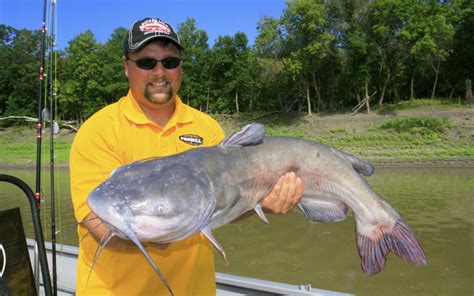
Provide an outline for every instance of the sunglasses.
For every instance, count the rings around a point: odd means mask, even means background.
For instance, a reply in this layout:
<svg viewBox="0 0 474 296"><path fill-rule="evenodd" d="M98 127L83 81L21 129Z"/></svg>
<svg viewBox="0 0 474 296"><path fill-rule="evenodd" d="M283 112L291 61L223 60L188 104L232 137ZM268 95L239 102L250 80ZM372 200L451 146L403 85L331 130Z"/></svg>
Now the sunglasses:
<svg viewBox="0 0 474 296"><path fill-rule="evenodd" d="M141 69L146 70L151 70L155 68L158 62L162 64L164 68L169 69L174 69L181 65L182 61L182 59L177 57L167 57L161 60L159 60L152 58L147 57L143 58L140 58L136 60L133 60L127 57L128 60L135 62L137 66Z"/></svg>

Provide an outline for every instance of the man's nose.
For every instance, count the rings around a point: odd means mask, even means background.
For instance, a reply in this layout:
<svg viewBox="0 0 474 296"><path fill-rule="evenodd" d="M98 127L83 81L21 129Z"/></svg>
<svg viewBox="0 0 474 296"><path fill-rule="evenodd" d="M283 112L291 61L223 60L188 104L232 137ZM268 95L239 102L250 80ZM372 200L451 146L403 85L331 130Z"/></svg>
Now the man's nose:
<svg viewBox="0 0 474 296"><path fill-rule="evenodd" d="M166 72L167 69L164 67L161 61L158 61L154 68L151 70L153 74L161 74L165 72Z"/></svg>

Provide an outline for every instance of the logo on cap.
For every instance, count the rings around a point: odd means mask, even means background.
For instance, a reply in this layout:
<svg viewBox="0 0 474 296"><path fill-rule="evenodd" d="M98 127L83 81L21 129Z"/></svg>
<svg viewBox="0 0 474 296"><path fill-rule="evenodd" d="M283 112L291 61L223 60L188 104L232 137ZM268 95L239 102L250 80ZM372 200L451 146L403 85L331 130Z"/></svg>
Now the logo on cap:
<svg viewBox="0 0 474 296"><path fill-rule="evenodd" d="M145 21L139 26L140 32L141 30L144 34L153 33L159 33L170 34L171 32L171 28L166 24L156 19L149 19Z"/></svg>

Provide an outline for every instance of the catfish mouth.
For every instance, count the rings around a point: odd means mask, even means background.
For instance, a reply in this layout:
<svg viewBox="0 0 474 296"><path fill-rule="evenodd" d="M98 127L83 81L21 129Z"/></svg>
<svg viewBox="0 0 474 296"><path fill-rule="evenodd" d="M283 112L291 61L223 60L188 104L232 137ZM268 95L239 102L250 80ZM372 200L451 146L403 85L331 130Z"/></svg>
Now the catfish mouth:
<svg viewBox="0 0 474 296"><path fill-rule="evenodd" d="M120 228L113 225L107 222L104 222L104 223L108 229L112 234L112 235L120 237L120 238L125 240L129 240L129 238L127 234L124 231L120 230Z"/></svg>
<svg viewBox="0 0 474 296"><path fill-rule="evenodd" d="M128 204L124 203L119 204L115 203L104 206L105 201L103 197L99 194L97 194L99 190L96 189L89 197L87 202L90 210L98 217L107 228L111 235L119 237L126 240L130 239L127 234L126 230L131 223L128 221L133 221L133 215L129 210Z"/></svg>
<svg viewBox="0 0 474 296"><path fill-rule="evenodd" d="M158 217L143 215L134 216L134 222L130 223L131 228L140 241L156 242L161 243L169 243L179 241L198 233L209 224L209 221L214 208L214 206L210 205L203 214L197 220L193 219L177 217L173 217L173 221L167 221L167 223L163 223L163 220Z"/></svg>
<svg viewBox="0 0 474 296"><path fill-rule="evenodd" d="M122 217L118 212L114 213L107 211L108 216L97 214L91 207L91 211L99 218L103 225L107 227L109 234L120 237L121 238L127 240L129 240L129 238L127 234L125 229L128 227L125 225L125 221L127 221L127 217L123 217L126 215L128 216L128 215L124 213ZM119 217L118 219L114 218L110 220L110 217Z"/></svg>

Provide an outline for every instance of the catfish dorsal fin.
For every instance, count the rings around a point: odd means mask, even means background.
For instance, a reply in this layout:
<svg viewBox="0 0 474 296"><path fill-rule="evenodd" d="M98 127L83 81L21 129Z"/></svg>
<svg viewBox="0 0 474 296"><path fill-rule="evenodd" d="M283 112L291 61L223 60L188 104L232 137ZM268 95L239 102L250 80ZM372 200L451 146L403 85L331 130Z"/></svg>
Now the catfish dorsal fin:
<svg viewBox="0 0 474 296"><path fill-rule="evenodd" d="M244 126L239 132L234 132L227 136L218 146L225 147L239 147L258 144L262 142L265 135L265 129L263 125L258 123L255 123Z"/></svg>

